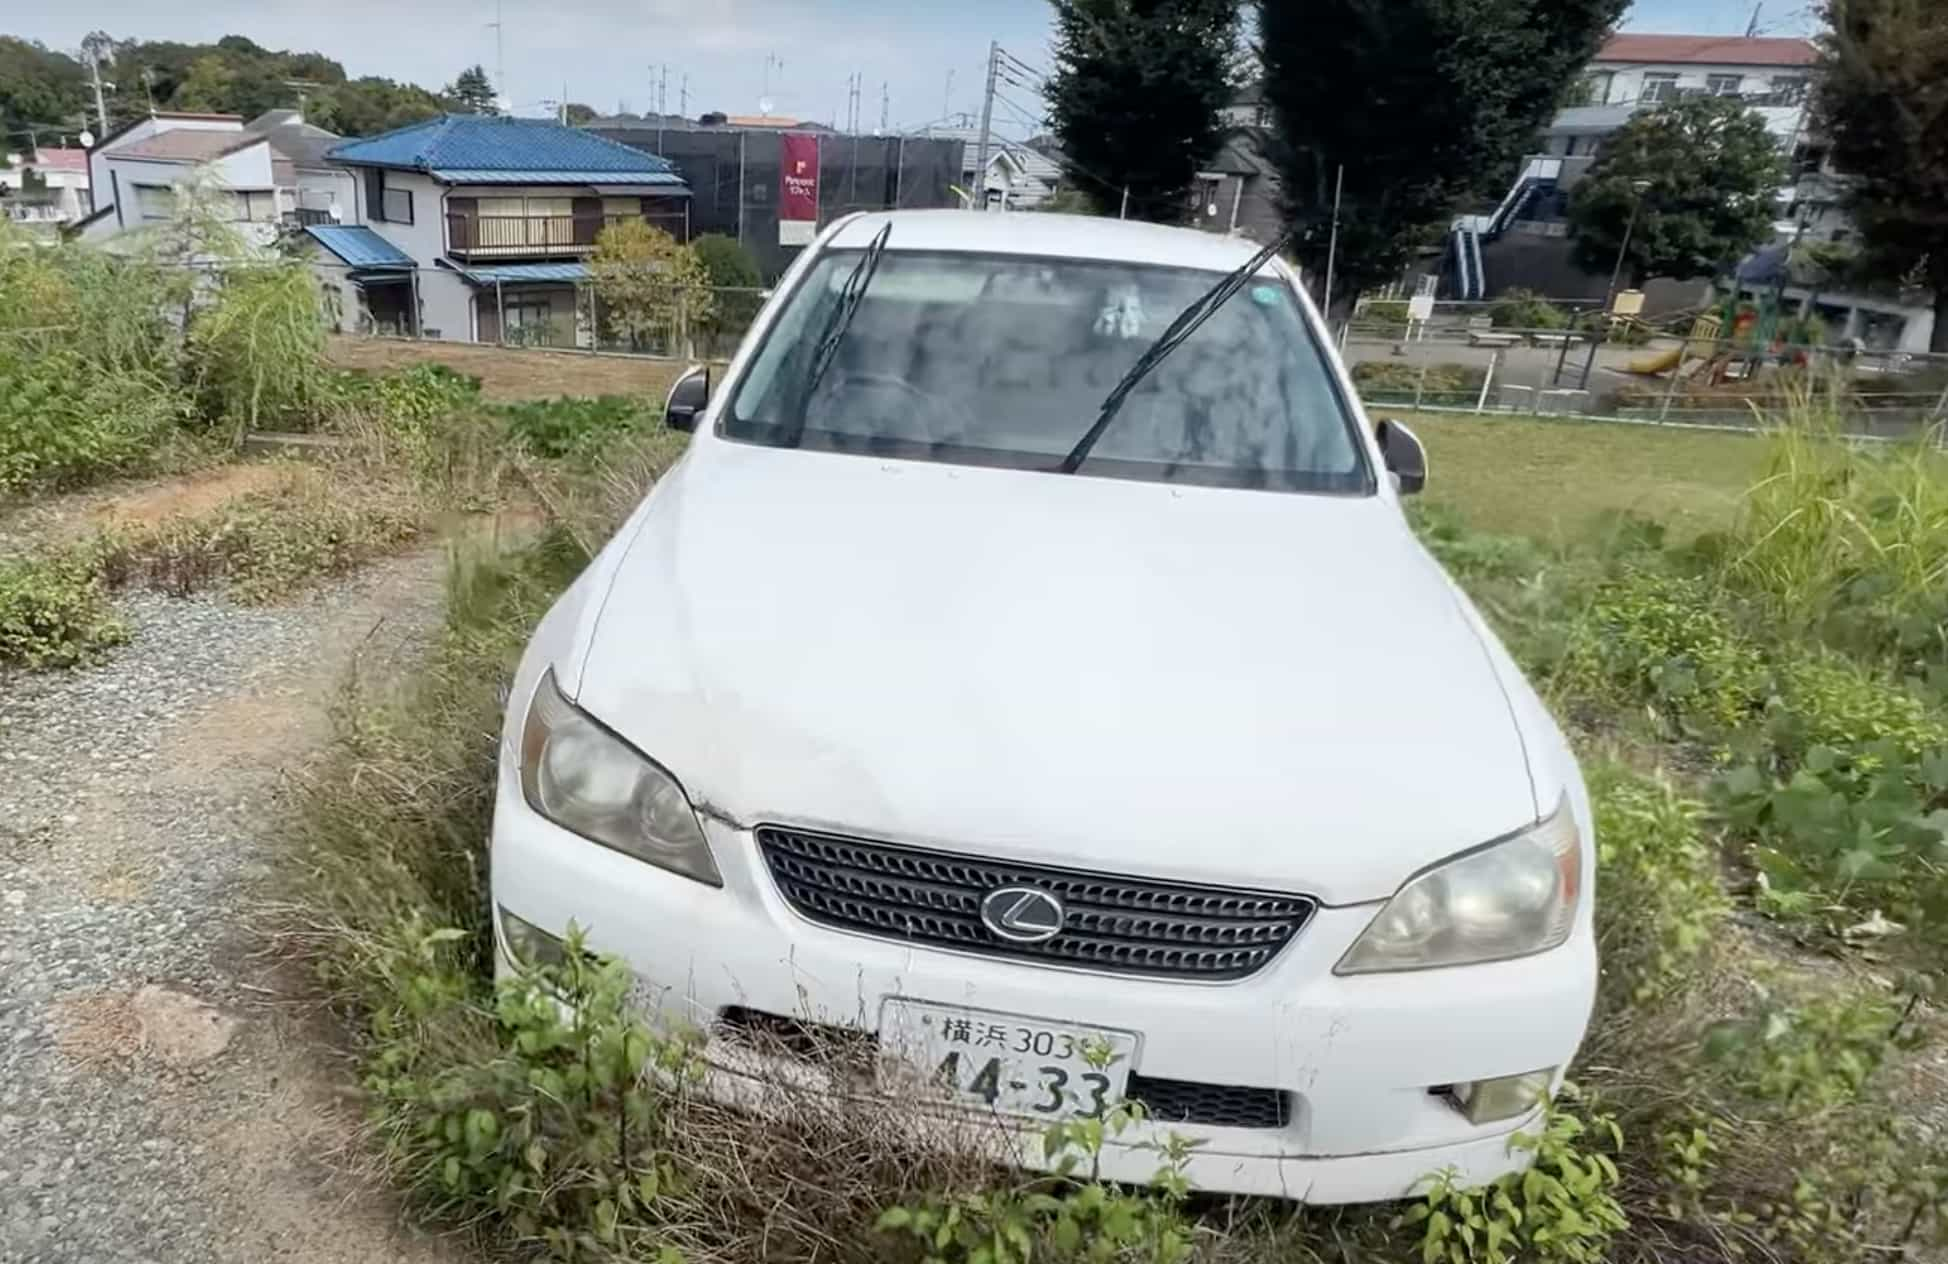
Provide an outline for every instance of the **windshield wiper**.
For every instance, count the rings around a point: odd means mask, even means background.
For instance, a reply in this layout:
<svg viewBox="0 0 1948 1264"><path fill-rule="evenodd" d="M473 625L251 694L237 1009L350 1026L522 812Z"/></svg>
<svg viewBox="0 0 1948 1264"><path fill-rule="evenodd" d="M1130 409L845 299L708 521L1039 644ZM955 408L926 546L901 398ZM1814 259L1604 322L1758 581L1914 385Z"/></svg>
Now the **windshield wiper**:
<svg viewBox="0 0 1948 1264"><path fill-rule="evenodd" d="M1097 419L1056 467L1060 473L1073 474L1081 466L1137 385L1227 301L1252 280L1256 273L1280 250L1292 234L1289 229L1273 239L1246 262L1185 308L1144 352L1103 401Z"/></svg>
<svg viewBox="0 0 1948 1264"><path fill-rule="evenodd" d="M887 223L870 241L842 287L837 303L828 316L815 349L813 360L802 388L792 431L792 440L795 444L802 435L811 400L821 379L829 367L880 263L893 225Z"/></svg>

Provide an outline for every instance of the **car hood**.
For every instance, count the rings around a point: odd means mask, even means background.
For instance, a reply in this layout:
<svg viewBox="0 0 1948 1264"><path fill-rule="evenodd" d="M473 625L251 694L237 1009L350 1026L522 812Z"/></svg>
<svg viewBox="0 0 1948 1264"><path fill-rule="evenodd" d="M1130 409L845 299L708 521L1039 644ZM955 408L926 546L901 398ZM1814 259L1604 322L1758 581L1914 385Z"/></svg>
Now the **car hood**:
<svg viewBox="0 0 1948 1264"><path fill-rule="evenodd" d="M1521 738L1489 658L1449 585L1388 500L1212 489L748 447L705 438L654 492L592 628L575 692L580 705L675 773L702 811L745 825L773 822L1080 869L1309 893L1333 905L1383 899L1424 865L1525 825L1537 815Z"/></svg>

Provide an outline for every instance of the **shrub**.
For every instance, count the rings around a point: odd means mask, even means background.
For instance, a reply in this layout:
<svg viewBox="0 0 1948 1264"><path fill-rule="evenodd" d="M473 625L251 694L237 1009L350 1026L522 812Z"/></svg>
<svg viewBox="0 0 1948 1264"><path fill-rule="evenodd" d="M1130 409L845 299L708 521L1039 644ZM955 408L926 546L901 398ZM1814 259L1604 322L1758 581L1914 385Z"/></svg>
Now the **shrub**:
<svg viewBox="0 0 1948 1264"><path fill-rule="evenodd" d="M1598 848L1599 898L1596 913L1604 1008L1611 1011L1664 999L1684 988L1721 928L1730 906L1720 886L1717 853L1702 830L1703 805L1684 799L1667 779L1639 776L1618 765L1603 762L1588 769Z"/></svg>
<svg viewBox="0 0 1948 1264"><path fill-rule="evenodd" d="M145 372L99 372L83 357L66 350L52 350L31 360L8 356L4 338L0 338L0 493L32 487L52 488L75 485L146 466L171 436L183 415L181 401L167 382Z"/></svg>
<svg viewBox="0 0 1948 1264"><path fill-rule="evenodd" d="M1376 402L1474 403L1487 372L1481 367L1456 363L1425 365L1382 360L1364 361L1352 367L1352 378L1363 399Z"/></svg>
<svg viewBox="0 0 1948 1264"><path fill-rule="evenodd" d="M613 446L623 436L649 428L660 421L661 407L623 396L606 396L594 399L564 397L553 401L538 401L507 406L503 411L509 433L534 455L542 458L591 457Z"/></svg>
<svg viewBox="0 0 1948 1264"><path fill-rule="evenodd" d="M1889 682L1852 660L1834 655L1790 657L1776 669L1776 693L1766 714L1766 738L1776 760L1785 767L1796 766L1811 748L1822 746L1838 749L1864 748L1888 741L1907 759L1914 760L1926 752L1948 746L1948 725L1920 698L1903 686Z"/></svg>
<svg viewBox="0 0 1948 1264"><path fill-rule="evenodd" d="M704 234L690 243L714 290L712 311L701 327L710 340L709 354L728 357L763 306L761 273L754 256L733 238L720 234Z"/></svg>
<svg viewBox="0 0 1948 1264"><path fill-rule="evenodd" d="M1752 859L1764 881L1762 907L1779 915L1798 916L1839 912L1846 922L1882 914L1935 944L1948 943L1948 876L1938 860L1948 846L1948 753L1936 752L1912 761L1891 740L1846 752L1814 746L1789 778L1770 777L1750 763L1729 771L1713 783L1714 804L1725 820L1749 842Z"/></svg>
<svg viewBox="0 0 1948 1264"><path fill-rule="evenodd" d="M1624 1137L1612 1118L1596 1110L1578 1111L1572 1093L1547 1108L1540 1131L1515 1133L1511 1146L1534 1153L1534 1164L1526 1173L1506 1175L1485 1188L1463 1187L1449 1172L1437 1176L1422 1201L1403 1215L1401 1224L1420 1228L1419 1259L1426 1264L1512 1264L1519 1260L1591 1264L1606 1259L1610 1238L1630 1224L1614 1193L1620 1178L1615 1161L1603 1150L1620 1151Z"/></svg>
<svg viewBox="0 0 1948 1264"><path fill-rule="evenodd" d="M188 356L193 388L208 422L241 436L244 431L263 429L307 430L322 400L324 331L311 270L298 262L273 265L232 266L217 287L212 301L192 318L188 332Z"/></svg>
<svg viewBox="0 0 1948 1264"><path fill-rule="evenodd" d="M110 610L103 588L88 559L80 554L65 553L43 558L0 558L0 664L38 668L71 666L96 660L106 648L127 640L127 628Z"/></svg>
<svg viewBox="0 0 1948 1264"><path fill-rule="evenodd" d="M1361 326L1380 326L1403 331L1409 317L1409 303L1405 300L1372 300L1359 307L1356 318Z"/></svg>
<svg viewBox="0 0 1948 1264"><path fill-rule="evenodd" d="M1564 670L1571 684L1618 701L1642 701L1692 737L1721 738L1756 716L1769 692L1765 664L1755 645L1740 634L1703 581L1635 568L1599 588L1584 622L1575 630Z"/></svg>
<svg viewBox="0 0 1948 1264"><path fill-rule="evenodd" d="M1556 330L1569 328L1572 319L1569 313L1532 291L1517 288L1509 290L1490 307L1490 314L1494 327L1524 330Z"/></svg>

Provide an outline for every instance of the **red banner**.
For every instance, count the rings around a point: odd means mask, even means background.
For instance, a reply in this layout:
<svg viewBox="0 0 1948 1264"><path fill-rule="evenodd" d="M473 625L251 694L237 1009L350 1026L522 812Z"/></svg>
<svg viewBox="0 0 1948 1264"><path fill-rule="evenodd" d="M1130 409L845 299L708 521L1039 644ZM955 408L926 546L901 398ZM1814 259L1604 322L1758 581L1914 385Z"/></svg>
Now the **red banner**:
<svg viewBox="0 0 1948 1264"><path fill-rule="evenodd" d="M781 136L780 190L779 217L781 221L800 221L816 223L818 216L819 138L816 134L787 133Z"/></svg>

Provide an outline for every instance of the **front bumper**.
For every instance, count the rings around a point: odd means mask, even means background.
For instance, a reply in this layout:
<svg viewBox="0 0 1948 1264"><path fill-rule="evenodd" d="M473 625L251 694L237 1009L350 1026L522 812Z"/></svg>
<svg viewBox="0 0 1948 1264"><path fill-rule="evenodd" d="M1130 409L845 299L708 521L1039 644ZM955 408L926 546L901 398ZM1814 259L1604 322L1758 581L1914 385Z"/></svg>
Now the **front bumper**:
<svg viewBox="0 0 1948 1264"><path fill-rule="evenodd" d="M1143 1183L1157 1172L1155 1144L1171 1133L1199 1143L1185 1171L1195 1188L1329 1204L1409 1197L1422 1179L1449 1167L1469 1182L1484 1182L1527 1163L1507 1142L1527 1118L1476 1126L1430 1089L1569 1064L1584 1033L1594 996L1597 963L1587 915L1562 949L1512 962L1393 975L1335 976L1331 970L1377 907L1320 908L1278 959L1246 980L1216 984L1169 982L1093 973L923 948L831 930L800 918L778 894L751 834L708 818L703 823L725 886L717 890L665 872L565 832L532 812L503 767L491 839L494 904L551 933L580 925L590 948L628 961L657 1019L709 1031L730 1008L875 1032L883 999L893 996L1140 1033L1133 1071L1145 1077L1281 1090L1292 1097L1288 1124L1273 1128L1214 1127L1156 1121L1135 1126L1105 1148L1100 1169L1104 1178ZM1016 1152L1033 1164L1041 1147L1023 1143ZM1041 1125L1022 1120L1024 1140Z"/></svg>

